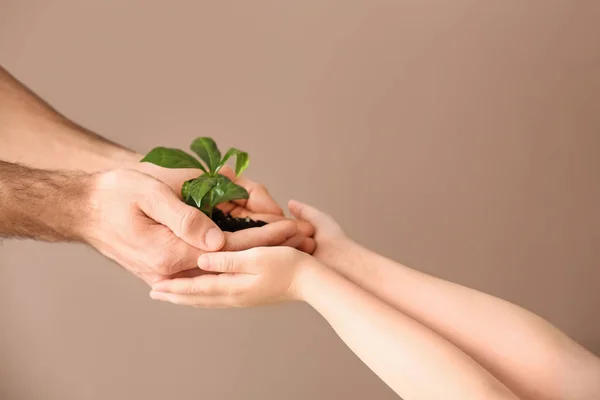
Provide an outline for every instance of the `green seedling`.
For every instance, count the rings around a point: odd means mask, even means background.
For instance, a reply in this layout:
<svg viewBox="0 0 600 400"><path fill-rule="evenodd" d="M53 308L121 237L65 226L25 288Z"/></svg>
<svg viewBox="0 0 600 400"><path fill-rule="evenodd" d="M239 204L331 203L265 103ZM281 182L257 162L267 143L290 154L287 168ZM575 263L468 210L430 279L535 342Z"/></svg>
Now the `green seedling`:
<svg viewBox="0 0 600 400"><path fill-rule="evenodd" d="M211 218L214 209L219 203L240 199L247 199L249 195L246 189L236 184L230 179L218 173L232 156L236 158L235 169L236 178L249 166L249 154L231 147L223 157L214 140L208 137L199 137L192 142L190 148L204 163L188 153L179 149L159 147L153 149L140 161L152 163L165 168L193 168L201 170L205 173L196 178L186 181L181 188L181 192L183 199L186 203L199 209Z"/></svg>

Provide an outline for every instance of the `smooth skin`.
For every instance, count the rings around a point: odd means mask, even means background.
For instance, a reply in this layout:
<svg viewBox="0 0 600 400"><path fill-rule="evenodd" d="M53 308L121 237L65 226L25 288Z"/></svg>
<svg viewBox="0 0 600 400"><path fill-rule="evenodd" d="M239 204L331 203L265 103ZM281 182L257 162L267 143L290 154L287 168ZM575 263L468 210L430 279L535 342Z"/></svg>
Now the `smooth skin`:
<svg viewBox="0 0 600 400"><path fill-rule="evenodd" d="M200 170L180 169L174 170L140 162L142 155L118 145L78 125L59 113L0 66L0 237L18 237L49 241L75 241L87 243L149 284L173 276L189 276L197 274L196 261L202 253L223 250L235 251L260 246L291 246L310 253L314 250L313 227L308 223L287 218L264 186L242 177L236 181L251 194L248 200L229 202L219 207L237 217L249 217L270 222L266 226L233 233L222 232L211 220L198 210L183 203L179 197L182 183L201 174ZM222 173L234 179L232 170L224 167Z"/></svg>
<svg viewBox="0 0 600 400"><path fill-rule="evenodd" d="M293 300L305 301L323 316L352 350L385 382L404 399L472 399L591 400L600 398L600 359L579 345L542 318L513 304L481 292L419 272L369 251L350 240L331 217L307 205L293 201L288 205L293 215L316 226L317 249L312 257L292 249L280 248L258 248L245 251L208 254L199 257L198 266L207 273L198 277L165 280L154 284L151 297L158 300L197 307L247 307Z"/></svg>

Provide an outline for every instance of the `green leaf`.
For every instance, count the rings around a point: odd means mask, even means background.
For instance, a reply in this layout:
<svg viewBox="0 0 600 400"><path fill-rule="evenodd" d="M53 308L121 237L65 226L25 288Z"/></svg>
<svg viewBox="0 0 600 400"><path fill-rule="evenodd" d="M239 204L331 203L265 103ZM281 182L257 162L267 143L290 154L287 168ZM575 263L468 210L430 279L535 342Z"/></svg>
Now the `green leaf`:
<svg viewBox="0 0 600 400"><path fill-rule="evenodd" d="M218 183L217 178L206 176L208 175L203 175L191 181L188 188L188 194L187 203L191 198L195 205L199 208L201 208L206 195L213 190Z"/></svg>
<svg viewBox="0 0 600 400"><path fill-rule="evenodd" d="M191 155L181 150L177 149L161 147L158 147L151 150L140 162L149 162L165 168L191 168L200 169L205 172L207 171L202 164L195 158Z"/></svg>
<svg viewBox="0 0 600 400"><path fill-rule="evenodd" d="M227 152L217 167L216 172L218 172L226 163L230 157L235 156L236 160L235 173L238 178L244 170L248 168L249 162L249 156L247 152L244 152L234 148L230 148Z"/></svg>
<svg viewBox="0 0 600 400"><path fill-rule="evenodd" d="M214 174L221 160L221 154L216 144L212 138L206 137L199 137L193 141L190 147L207 165L211 175Z"/></svg>
<svg viewBox="0 0 600 400"><path fill-rule="evenodd" d="M201 209L210 211L217 205L229 201L240 199L245 199L249 198L249 193L242 187L236 184L224 175L219 175L214 178L217 182L208 195L204 199Z"/></svg>
<svg viewBox="0 0 600 400"><path fill-rule="evenodd" d="M190 194L190 189L191 183L196 179L192 179L187 181L182 185L181 194L184 201L187 204L194 207L198 207L197 206L195 202L191 197Z"/></svg>

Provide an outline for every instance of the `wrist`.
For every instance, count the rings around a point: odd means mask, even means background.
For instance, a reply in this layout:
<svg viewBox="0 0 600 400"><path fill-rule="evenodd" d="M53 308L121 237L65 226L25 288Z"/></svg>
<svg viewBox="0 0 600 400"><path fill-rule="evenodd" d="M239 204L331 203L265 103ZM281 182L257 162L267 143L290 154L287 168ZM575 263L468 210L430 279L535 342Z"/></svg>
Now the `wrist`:
<svg viewBox="0 0 600 400"><path fill-rule="evenodd" d="M327 266L310 256L306 256L304 261L302 261L298 267L290 286L290 295L292 299L309 303L312 295L315 291L314 289L325 276L332 273L327 267Z"/></svg>
<svg viewBox="0 0 600 400"><path fill-rule="evenodd" d="M138 165L145 155L122 148L117 148L112 151L110 158L114 167L109 169L129 169L133 168Z"/></svg>
<svg viewBox="0 0 600 400"><path fill-rule="evenodd" d="M3 178L0 184L0 235L37 239L47 241L82 241L81 233L87 223L85 217L88 208L86 203L89 192L89 174L77 171L52 171L30 168L17 164L6 163L0 161L0 174Z"/></svg>
<svg viewBox="0 0 600 400"><path fill-rule="evenodd" d="M317 241L317 258L330 267L337 270L348 268L353 268L363 264L368 252L365 248L355 242L346 236L328 241L321 242Z"/></svg>
<svg viewBox="0 0 600 400"><path fill-rule="evenodd" d="M56 230L59 232L64 232L65 236L70 240L81 242L85 242L86 233L91 223L92 208L90 200L92 195L93 188L93 184L96 175L87 173L68 171L61 178L62 184L62 192L56 219Z"/></svg>

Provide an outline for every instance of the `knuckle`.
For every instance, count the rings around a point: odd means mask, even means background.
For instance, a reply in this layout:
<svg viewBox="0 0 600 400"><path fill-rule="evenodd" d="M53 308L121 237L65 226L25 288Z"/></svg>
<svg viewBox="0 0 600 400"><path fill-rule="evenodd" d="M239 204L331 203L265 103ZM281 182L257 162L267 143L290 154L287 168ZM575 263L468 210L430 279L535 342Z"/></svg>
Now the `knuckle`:
<svg viewBox="0 0 600 400"><path fill-rule="evenodd" d="M159 207L160 201L156 196L147 196L147 195L143 197L143 199L149 209L154 210Z"/></svg>
<svg viewBox="0 0 600 400"><path fill-rule="evenodd" d="M186 210L181 214L180 219L180 233L185 234L191 233L199 218L199 213L192 209L190 210Z"/></svg>
<svg viewBox="0 0 600 400"><path fill-rule="evenodd" d="M156 179L152 178L150 178L149 180L148 178L146 185L146 189L151 193L155 193L163 197L171 194L171 189L168 187L162 182Z"/></svg>
<svg viewBox="0 0 600 400"><path fill-rule="evenodd" d="M198 295L203 294L203 293L202 289L194 285L188 285L190 286L185 286L182 292L188 295Z"/></svg>
<svg viewBox="0 0 600 400"><path fill-rule="evenodd" d="M224 272L232 272L234 269L234 259L228 256L225 256L220 259L220 269Z"/></svg>
<svg viewBox="0 0 600 400"><path fill-rule="evenodd" d="M166 252L160 252L154 255L150 261L150 268L154 271L160 274L165 275L171 274L173 272L174 268L171 255Z"/></svg>
<svg viewBox="0 0 600 400"><path fill-rule="evenodd" d="M97 188L101 190L113 190L123 185L124 176L126 176L126 171L122 170L111 170L113 171L104 172L97 175L95 181Z"/></svg>

